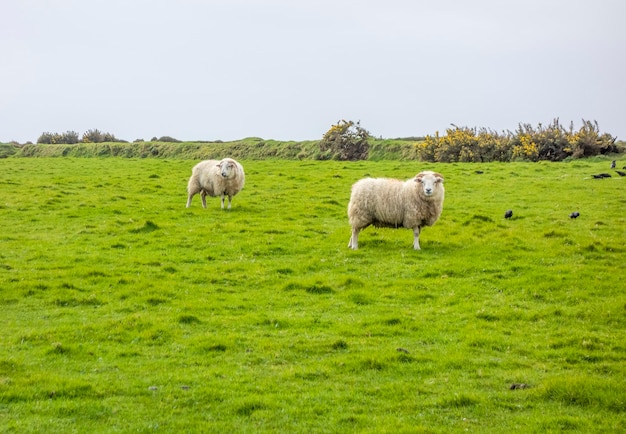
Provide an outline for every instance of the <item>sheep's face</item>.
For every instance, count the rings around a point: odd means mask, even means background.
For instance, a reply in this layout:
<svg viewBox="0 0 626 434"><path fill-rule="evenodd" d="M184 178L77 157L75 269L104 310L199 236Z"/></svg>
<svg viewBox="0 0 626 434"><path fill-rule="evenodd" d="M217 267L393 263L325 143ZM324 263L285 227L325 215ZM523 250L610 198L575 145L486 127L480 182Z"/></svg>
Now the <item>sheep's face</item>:
<svg viewBox="0 0 626 434"><path fill-rule="evenodd" d="M222 177L226 178L230 178L234 176L236 171L236 166L234 162L230 160L223 160L217 165L219 166Z"/></svg>
<svg viewBox="0 0 626 434"><path fill-rule="evenodd" d="M429 197L435 194L438 189L441 190L443 186L444 179L442 175L436 172L426 171L427 172L422 172L415 176L415 180L421 187L424 195Z"/></svg>

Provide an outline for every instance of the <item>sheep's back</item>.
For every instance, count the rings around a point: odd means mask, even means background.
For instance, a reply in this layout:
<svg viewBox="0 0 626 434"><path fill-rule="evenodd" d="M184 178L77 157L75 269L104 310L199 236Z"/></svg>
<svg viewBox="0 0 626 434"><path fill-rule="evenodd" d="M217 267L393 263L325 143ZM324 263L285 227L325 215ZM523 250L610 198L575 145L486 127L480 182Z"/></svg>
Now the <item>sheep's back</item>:
<svg viewBox="0 0 626 434"><path fill-rule="evenodd" d="M203 190L210 195L214 195L215 183L214 184L215 176L218 172L217 165L220 162L216 160L206 160L197 164L192 170L193 175L197 180L202 190Z"/></svg>
<svg viewBox="0 0 626 434"><path fill-rule="evenodd" d="M404 218L404 205L401 199L403 186L403 182L395 179L379 178L366 178L359 181L353 185L351 197L348 212L351 224L356 225L362 225L373 224L377 226L397 226L402 225Z"/></svg>
<svg viewBox="0 0 626 434"><path fill-rule="evenodd" d="M215 166L220 162L217 160L205 160L198 163L193 167L192 171L194 174L199 173L205 172L206 171L211 167Z"/></svg>

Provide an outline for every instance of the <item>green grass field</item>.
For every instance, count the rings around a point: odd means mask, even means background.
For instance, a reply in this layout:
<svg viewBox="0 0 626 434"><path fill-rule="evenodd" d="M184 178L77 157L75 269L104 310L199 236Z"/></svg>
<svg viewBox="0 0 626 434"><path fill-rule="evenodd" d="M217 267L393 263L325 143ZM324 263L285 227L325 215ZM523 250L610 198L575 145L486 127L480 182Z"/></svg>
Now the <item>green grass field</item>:
<svg viewBox="0 0 626 434"><path fill-rule="evenodd" d="M0 160L0 326L0 432L434 432L625 432L626 424L626 178L591 179L591 173L609 172L607 159L583 160L566 163L425 164L416 162L241 161L246 170L246 187L233 201L232 211L222 211L216 197L203 210L198 196L186 210L186 183L195 161L105 158L9 158ZM412 231L369 228L362 232L357 252L347 249L350 232L346 211L352 183L367 175L406 179L423 169L434 169L445 175L446 199L441 220L421 233L421 251L412 251ZM507 208L514 211L513 219L502 218ZM579 219L568 218L572 211L580 211Z"/></svg>

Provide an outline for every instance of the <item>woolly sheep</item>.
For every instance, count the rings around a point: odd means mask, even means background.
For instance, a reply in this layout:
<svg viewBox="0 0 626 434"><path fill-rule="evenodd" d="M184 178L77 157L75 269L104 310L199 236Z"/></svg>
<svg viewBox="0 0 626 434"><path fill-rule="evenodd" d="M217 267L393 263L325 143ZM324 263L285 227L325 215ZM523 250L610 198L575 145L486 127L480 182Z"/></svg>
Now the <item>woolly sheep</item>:
<svg viewBox="0 0 626 434"><path fill-rule="evenodd" d="M188 193L188 198L186 207L189 208L194 195L200 194L203 207L206 208L206 196L221 196L221 208L224 209L225 196L228 195L228 209L231 209L232 197L236 195L244 187L245 179L245 174L242 165L233 159L229 158L225 158L220 161L214 160L206 160L199 163L193 167L191 176L189 180L187 189Z"/></svg>
<svg viewBox="0 0 626 434"><path fill-rule="evenodd" d="M367 178L359 180L353 185L348 210L349 221L352 228L352 233L348 247L356 250L358 246L358 235L361 230L369 226L398 228L403 227L413 229L414 235L413 249L420 250L419 237L421 229L425 226L432 226L440 217L443 207L444 194L443 175L430 171L424 171L406 181L384 178Z"/></svg>

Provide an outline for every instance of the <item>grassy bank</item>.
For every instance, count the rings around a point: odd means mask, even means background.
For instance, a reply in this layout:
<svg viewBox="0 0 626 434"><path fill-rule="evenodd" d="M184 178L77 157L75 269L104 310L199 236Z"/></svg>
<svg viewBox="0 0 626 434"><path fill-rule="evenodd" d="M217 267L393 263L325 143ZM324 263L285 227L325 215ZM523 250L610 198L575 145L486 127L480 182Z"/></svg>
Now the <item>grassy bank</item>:
<svg viewBox="0 0 626 434"><path fill-rule="evenodd" d="M557 163L425 164L407 161L345 162L243 160L248 181L229 212L220 210L218 198L202 210L198 196L187 210L185 187L193 161L162 158L8 158L0 160L0 211L3 223L0 256L0 431L7 432L103 432L113 431L298 432L500 432L519 429L529 432L617 432L626 430L626 294L620 273L626 260L625 178L592 179L591 174L608 172L606 159ZM361 234L359 251L349 251L346 209L351 184L365 175L407 178L424 168L439 170L446 178L446 200L441 221L421 234L422 251L411 250L412 231L368 228ZM512 220L502 218L506 209L515 211ZM581 212L578 219L568 218L572 210Z"/></svg>
<svg viewBox="0 0 626 434"><path fill-rule="evenodd" d="M170 142L100 143L56 144L31 144L16 146L8 144L0 146L0 158L4 156L29 157L110 157L177 159L221 159L226 155L238 159L259 160L272 159L295 160L317 160L320 154L318 141L286 141L266 140L259 138L247 138L230 142L190 142L174 143ZM376 160L416 159L415 141L399 139L371 139L369 160Z"/></svg>

